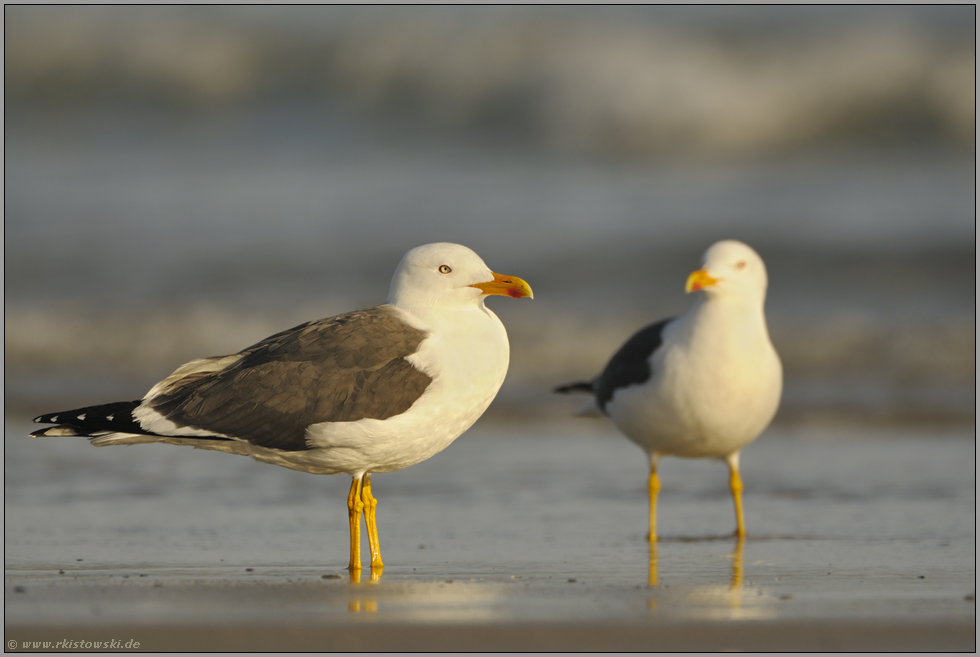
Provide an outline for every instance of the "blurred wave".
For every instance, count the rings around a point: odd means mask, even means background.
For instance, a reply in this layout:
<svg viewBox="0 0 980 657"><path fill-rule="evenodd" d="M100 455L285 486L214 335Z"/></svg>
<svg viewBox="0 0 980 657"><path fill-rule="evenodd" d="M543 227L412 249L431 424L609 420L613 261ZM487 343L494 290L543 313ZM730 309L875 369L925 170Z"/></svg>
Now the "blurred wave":
<svg viewBox="0 0 980 657"><path fill-rule="evenodd" d="M772 337L784 363L786 387L778 422L840 422L962 424L975 421L976 335L972 279L975 256L970 250L836 258L790 249L782 253L764 251L773 280L767 305ZM5 305L5 394L7 413L40 413L104 398L135 398L183 362L202 356L231 353L299 322L381 302L389 267L372 273L382 287L345 297L320 290L309 280L285 281L270 270L254 272L263 284L289 290L286 298L250 304L235 299L252 297L248 276L223 284L201 276L210 293L164 301L152 295L142 303L101 305L97 291L73 301L49 295L39 299L8 299ZM681 291L685 274L695 266L697 253L660 256L657 264L600 250L587 261L563 264L558 260L529 261L515 271L534 283L537 294L533 304L499 300L491 305L507 325L513 351L508 380L490 411L490 418L511 421L553 421L567 416L582 402L549 393L556 384L592 378L627 337L646 323L683 312L692 300ZM913 277L922 290L903 284L902 277ZM366 281L350 278L352 287L367 288ZM616 272L611 275L594 275L601 268ZM244 260L238 268L242 272L252 264Z"/></svg>
<svg viewBox="0 0 980 657"><path fill-rule="evenodd" d="M629 158L663 154L693 158L772 154L837 143L907 144L938 143L971 149L975 134L975 7L966 5L938 7L793 7L445 8L269 7L261 8L5 7L5 91L7 103L149 102L187 110L295 98L319 98L370 114L419 119L430 128L464 133L490 130L516 145L535 145L559 151Z"/></svg>
<svg viewBox="0 0 980 657"><path fill-rule="evenodd" d="M767 315L788 376L781 421L968 422L975 421L975 7L757 7L5 7L5 396L7 412L35 413L116 398L134 398L185 360L231 352L302 321L384 302L392 270L406 249L434 240L471 245L495 270L526 277L536 289L533 303L492 303L511 333L511 373L490 414L499 419L565 418L576 402L549 394L550 386L595 375L613 351L641 325L687 309L682 283L706 247L719 238L743 239L760 251L771 273Z"/></svg>
<svg viewBox="0 0 980 657"><path fill-rule="evenodd" d="M181 363L198 357L233 352L287 327L320 315L297 309L284 318L201 306L173 311L67 313L59 310L7 308L4 321L7 413L36 413L97 402L103 397L137 398ZM836 417L851 422L973 423L975 416L975 322L964 320L939 323L882 325L855 317L838 316L819 322L772 321L771 334L785 365L786 389L778 420L785 422L825 422ZM612 315L598 319L572 315L538 314L528 320L511 311L505 318L512 345L512 359L508 380L490 413L499 420L555 420L567 415L586 400L551 396L550 389L560 383L591 378L600 371L613 351L637 328L656 316Z"/></svg>

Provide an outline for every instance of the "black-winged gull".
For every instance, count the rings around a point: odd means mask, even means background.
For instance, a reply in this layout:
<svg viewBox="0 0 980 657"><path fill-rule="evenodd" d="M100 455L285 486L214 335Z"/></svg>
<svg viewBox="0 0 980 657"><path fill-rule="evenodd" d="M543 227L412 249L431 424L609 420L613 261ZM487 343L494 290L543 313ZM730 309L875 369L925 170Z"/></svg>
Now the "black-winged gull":
<svg viewBox="0 0 980 657"><path fill-rule="evenodd" d="M141 399L41 415L33 421L58 425L33 432L31 436L86 436L97 446L163 442L249 456L256 460L314 474L350 474L353 479L348 499L351 543L350 571L360 571L360 515L363 510L370 544L372 569L382 569L370 475L407 468L443 450L482 415L504 381L509 361L509 344L503 324L484 304L484 295L532 297L531 287L520 278L493 273L474 251L458 244L438 243L420 246L406 253L395 272L386 304L306 323L274 335L232 355L190 361L155 386Z"/></svg>
<svg viewBox="0 0 980 657"><path fill-rule="evenodd" d="M739 472L739 453L769 425L778 407L782 388L782 366L768 334L764 311L767 277L764 262L752 248L736 240L715 242L704 254L701 268L688 276L685 292L702 292L688 312L677 318L666 319L641 329L616 352L600 375L592 381L559 386L555 392L590 392L594 399L578 413L584 415L600 413L609 417L621 432L649 455L650 541L657 541L656 518L657 496L661 487L656 468L662 456L725 459L730 470L730 486L736 510L737 536L746 536L742 499L743 484Z"/></svg>

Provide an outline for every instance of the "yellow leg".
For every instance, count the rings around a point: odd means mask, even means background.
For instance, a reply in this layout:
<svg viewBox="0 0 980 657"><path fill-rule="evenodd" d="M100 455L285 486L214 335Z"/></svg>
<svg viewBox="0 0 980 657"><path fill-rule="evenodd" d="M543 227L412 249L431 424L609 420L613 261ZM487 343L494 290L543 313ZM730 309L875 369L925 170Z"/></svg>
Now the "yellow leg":
<svg viewBox="0 0 980 657"><path fill-rule="evenodd" d="M742 498L742 494L744 487L742 480L739 473L739 453L737 452L726 458L730 471L730 486L735 507L737 525L736 534L740 539L746 536Z"/></svg>
<svg viewBox="0 0 980 657"><path fill-rule="evenodd" d="M376 523L376 517L375 513L377 505L377 501L373 496L371 492L371 487L370 474L364 476L361 496L364 504L365 518L371 555L371 565L372 571L382 569L384 565L380 555L380 548Z"/></svg>
<svg viewBox="0 0 980 657"><path fill-rule="evenodd" d="M661 489L661 483L657 473L657 457L652 455L650 473L648 483L649 503L649 532L647 538L652 544L658 540L656 528L656 511L658 495Z"/></svg>
<svg viewBox="0 0 980 657"><path fill-rule="evenodd" d="M350 558L349 569L352 573L357 572L358 576L361 569L360 544L360 516L365 504L361 499L361 480L358 478L354 478L349 493L347 506L349 511L350 533Z"/></svg>

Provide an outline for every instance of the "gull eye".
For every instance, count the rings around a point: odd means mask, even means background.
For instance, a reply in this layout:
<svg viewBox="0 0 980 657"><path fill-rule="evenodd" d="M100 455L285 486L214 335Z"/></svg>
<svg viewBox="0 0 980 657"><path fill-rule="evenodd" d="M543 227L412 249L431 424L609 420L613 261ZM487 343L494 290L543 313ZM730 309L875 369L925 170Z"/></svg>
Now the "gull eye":
<svg viewBox="0 0 980 657"><path fill-rule="evenodd" d="M452 268L449 266L444 264L439 267L438 271L443 274L447 274L452 272Z"/></svg>
<svg viewBox="0 0 980 657"><path fill-rule="evenodd" d="M735 268L739 270L744 269L746 266L746 261L739 261L735 264Z"/></svg>

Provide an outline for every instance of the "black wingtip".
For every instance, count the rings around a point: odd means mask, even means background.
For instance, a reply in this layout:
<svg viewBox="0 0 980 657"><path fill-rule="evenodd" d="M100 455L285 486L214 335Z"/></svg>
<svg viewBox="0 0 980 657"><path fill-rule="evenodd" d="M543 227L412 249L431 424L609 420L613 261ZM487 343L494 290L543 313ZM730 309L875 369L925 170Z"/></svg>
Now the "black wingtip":
<svg viewBox="0 0 980 657"><path fill-rule="evenodd" d="M593 393L593 384L590 382L576 382L559 386L553 388L552 392L560 394L566 394L574 392L578 392Z"/></svg>
<svg viewBox="0 0 980 657"><path fill-rule="evenodd" d="M33 423L59 425L40 430L32 434L36 436L59 435L90 435L94 432L116 431L131 433L145 433L132 416L132 411L141 403L140 399L129 402L118 402L39 415L33 419ZM69 429L76 433L55 432L49 431L57 428L65 431Z"/></svg>

